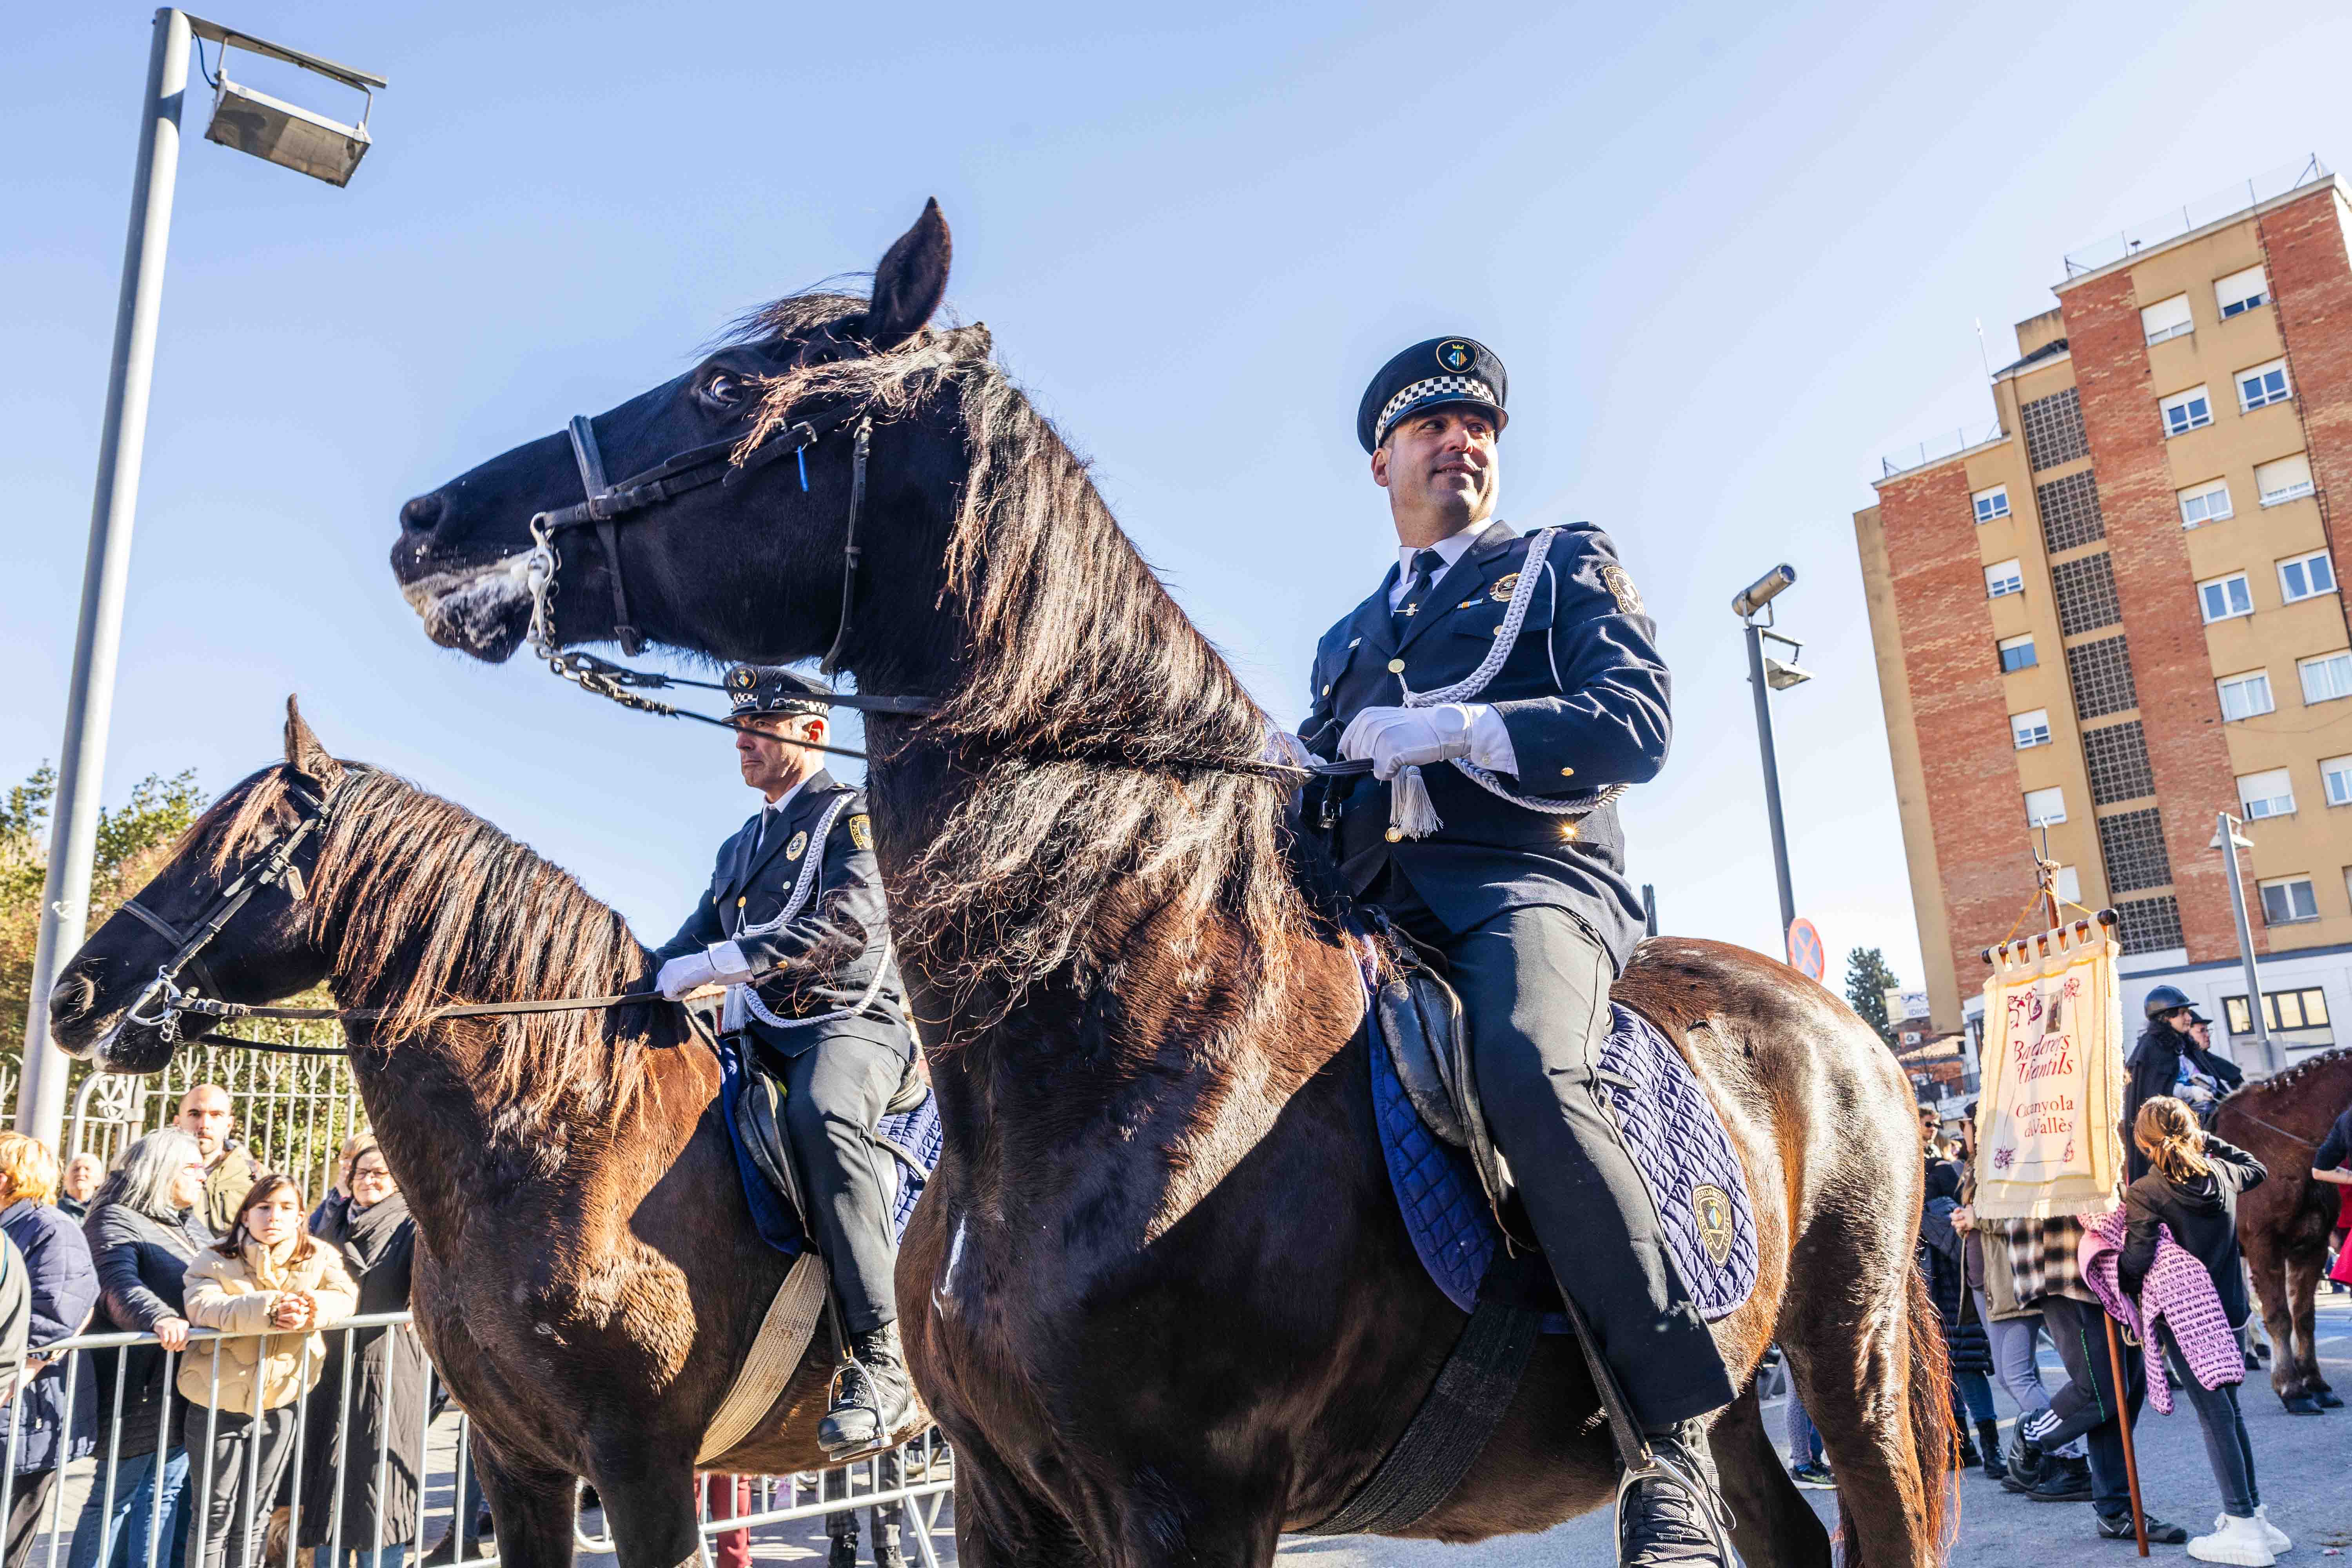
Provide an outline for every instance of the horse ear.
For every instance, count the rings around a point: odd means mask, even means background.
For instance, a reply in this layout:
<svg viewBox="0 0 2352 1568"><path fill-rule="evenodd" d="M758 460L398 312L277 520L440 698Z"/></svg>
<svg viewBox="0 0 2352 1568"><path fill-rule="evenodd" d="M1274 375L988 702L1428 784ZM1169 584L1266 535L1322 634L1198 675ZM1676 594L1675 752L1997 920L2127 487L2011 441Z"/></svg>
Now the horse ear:
<svg viewBox="0 0 2352 1568"><path fill-rule="evenodd" d="M936 198L930 198L914 225L892 245L877 268L863 336L877 350L888 351L909 339L923 328L942 300L952 251L950 232Z"/></svg>
<svg viewBox="0 0 2352 1568"><path fill-rule="evenodd" d="M286 763L289 767L324 786L331 787L341 778L342 764L327 752L300 715L296 697L289 695L284 733Z"/></svg>

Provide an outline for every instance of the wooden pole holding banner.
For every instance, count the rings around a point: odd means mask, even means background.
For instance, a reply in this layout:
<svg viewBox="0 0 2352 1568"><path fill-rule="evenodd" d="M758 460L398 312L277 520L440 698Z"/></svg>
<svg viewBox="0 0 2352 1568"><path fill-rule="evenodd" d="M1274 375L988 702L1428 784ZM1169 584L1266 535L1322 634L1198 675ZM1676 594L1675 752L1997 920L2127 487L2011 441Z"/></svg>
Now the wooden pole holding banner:
<svg viewBox="0 0 2352 1568"><path fill-rule="evenodd" d="M2137 1555L2145 1559L2149 1553L2120 1338L2115 1318L2101 1309L2116 1405L2115 1415L2121 1438ZM2044 856L2037 856L2037 879L2042 890L2049 929L2053 932L2063 931L2063 922L2054 887L2054 864ZM2112 911L2101 911L2101 924L2113 925L2115 919Z"/></svg>

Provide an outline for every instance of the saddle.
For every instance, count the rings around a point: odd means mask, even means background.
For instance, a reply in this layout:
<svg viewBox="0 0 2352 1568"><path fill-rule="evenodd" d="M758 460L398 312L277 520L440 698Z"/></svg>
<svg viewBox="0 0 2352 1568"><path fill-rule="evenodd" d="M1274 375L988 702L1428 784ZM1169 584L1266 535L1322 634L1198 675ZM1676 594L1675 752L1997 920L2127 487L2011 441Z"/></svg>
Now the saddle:
<svg viewBox="0 0 2352 1568"><path fill-rule="evenodd" d="M1391 943L1395 973L1372 994L1372 1010L1397 1080L1419 1120L1438 1141L1465 1153L1497 1220L1513 1183L1507 1164L1489 1136L1473 1068L1465 1009L1452 986L1431 968L1409 942L1400 939Z"/></svg>
<svg viewBox="0 0 2352 1568"><path fill-rule="evenodd" d="M791 1154L791 1137L782 1114L789 1089L761 1051L737 1037L736 1053L742 1073L732 1108L733 1128L746 1161L788 1205L805 1230L805 1205ZM911 1172L917 1191L929 1173L929 1163L922 1161L918 1150L889 1135L893 1121L904 1121L928 1107L930 1089L910 1059L904 1069L900 1084L884 1109L883 1127L875 1139Z"/></svg>

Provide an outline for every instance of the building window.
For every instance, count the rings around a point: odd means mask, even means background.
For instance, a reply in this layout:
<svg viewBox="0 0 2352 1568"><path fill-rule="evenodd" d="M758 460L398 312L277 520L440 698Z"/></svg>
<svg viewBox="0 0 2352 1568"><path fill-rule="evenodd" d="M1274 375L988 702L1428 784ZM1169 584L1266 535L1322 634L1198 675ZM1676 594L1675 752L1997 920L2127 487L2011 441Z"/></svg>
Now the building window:
<svg viewBox="0 0 2352 1568"><path fill-rule="evenodd" d="M2061 622L2062 636L2073 636L2119 623L2121 618L2109 553L2103 552L2055 565L2052 569L2053 589Z"/></svg>
<svg viewBox="0 0 2352 1568"><path fill-rule="evenodd" d="M2271 926L2317 920L2315 889L2309 876L2299 876L2265 880L2259 883L2264 923Z"/></svg>
<svg viewBox="0 0 2352 1568"><path fill-rule="evenodd" d="M2239 573L2200 582L2198 590L2204 621L2208 624L2251 614L2252 610L2249 583L2245 574Z"/></svg>
<svg viewBox="0 0 2352 1568"><path fill-rule="evenodd" d="M2011 507L2005 485L2000 485L1973 493L1972 500L1976 521L1979 524L2011 515Z"/></svg>
<svg viewBox="0 0 2352 1568"><path fill-rule="evenodd" d="M2229 519L2233 513L2227 481L2219 480L2177 492L2184 529Z"/></svg>
<svg viewBox="0 0 2352 1568"><path fill-rule="evenodd" d="M2063 650L2079 720L2087 720L2137 707L2136 687L2126 637L2120 635L2091 643L2068 646Z"/></svg>
<svg viewBox="0 0 2352 1568"><path fill-rule="evenodd" d="M2269 299L2266 280L2262 267L2258 265L2216 280L2214 288L2221 318L2224 320L2231 319L2267 302Z"/></svg>
<svg viewBox="0 0 2352 1568"><path fill-rule="evenodd" d="M2327 1026L2330 1021L2324 990L2316 986L2263 994L2263 1013L2271 1029L2298 1029ZM2254 1030L2247 995L2241 994L2223 997L2226 1022L2231 1035L2252 1035Z"/></svg>
<svg viewBox="0 0 2352 1568"><path fill-rule="evenodd" d="M2309 705L2352 696L2352 652L2338 652L2299 661L2298 668L2305 704Z"/></svg>
<svg viewBox="0 0 2352 1568"><path fill-rule="evenodd" d="M2295 806L2289 770L2275 769L2238 777L2236 782L2245 818L2250 821L2294 814Z"/></svg>
<svg viewBox="0 0 2352 1568"><path fill-rule="evenodd" d="M2287 603L2334 592L2336 585L2333 576L2331 558L2323 551L2277 563L2283 601Z"/></svg>
<svg viewBox="0 0 2352 1568"><path fill-rule="evenodd" d="M2023 795L2029 826L2060 824L2067 821L2062 788L2054 787L2025 792Z"/></svg>
<svg viewBox="0 0 2352 1568"><path fill-rule="evenodd" d="M2209 426L2213 422L2210 397L2207 386L2200 385L2162 399L2160 405L2166 437L2170 437Z"/></svg>
<svg viewBox="0 0 2352 1568"><path fill-rule="evenodd" d="M2177 949L2184 945L2176 897L2168 894L2146 900L2119 901L2115 906L2118 918L2121 951L2127 955Z"/></svg>
<svg viewBox="0 0 2352 1568"><path fill-rule="evenodd" d="M2089 455L2089 449L2076 388L2070 386L2054 395L2021 405L2020 420L2031 468L2039 472Z"/></svg>
<svg viewBox="0 0 2352 1568"><path fill-rule="evenodd" d="M2039 663L2033 637L2030 634L1999 640L1997 645L2001 670L2005 673L2013 672L2034 667Z"/></svg>
<svg viewBox="0 0 2352 1568"><path fill-rule="evenodd" d="M2081 895L2078 872L2076 867L2061 865L2056 870L2053 879L2053 889L2063 903L2081 906Z"/></svg>
<svg viewBox="0 0 2352 1568"><path fill-rule="evenodd" d="M2266 670L2245 673L2217 680L2217 689L2225 721L2233 721L2274 711L2274 704Z"/></svg>
<svg viewBox="0 0 2352 1568"><path fill-rule="evenodd" d="M2013 558L1983 568L1988 598L2018 595L2022 593L2021 567L2019 559Z"/></svg>
<svg viewBox="0 0 2352 1568"><path fill-rule="evenodd" d="M2173 880L2159 812L2156 806L2099 817L2097 827L2109 888L2116 892L2126 892L2166 885Z"/></svg>
<svg viewBox="0 0 2352 1568"><path fill-rule="evenodd" d="M2291 395L2285 361L2282 358L2236 373L2234 378L2242 411L2249 412L2271 405L2286 401Z"/></svg>
<svg viewBox="0 0 2352 1568"><path fill-rule="evenodd" d="M2041 515L2046 550L2053 554L2099 540L2105 535L2094 471L2086 469L2036 487L2037 508Z"/></svg>
<svg viewBox="0 0 2352 1568"><path fill-rule="evenodd" d="M2300 453L2256 466L2254 471L2255 481L2262 506L2268 507L2312 494L2314 484L2307 456Z"/></svg>
<svg viewBox="0 0 2352 1568"><path fill-rule="evenodd" d="M2082 742L2095 806L2106 805L2155 795L2152 774L2140 721L2137 720L2083 732Z"/></svg>
<svg viewBox="0 0 2352 1568"><path fill-rule="evenodd" d="M2052 743L2048 712L2045 709L2011 715L2014 747L2021 750Z"/></svg>
<svg viewBox="0 0 2352 1568"><path fill-rule="evenodd" d="M2352 755L2321 760L2319 765L2327 802L2330 806L2352 805Z"/></svg>
<svg viewBox="0 0 2352 1568"><path fill-rule="evenodd" d="M2144 308L2141 311L2146 343L2152 344L2187 334L2193 331L2193 322L2188 296L2184 293Z"/></svg>

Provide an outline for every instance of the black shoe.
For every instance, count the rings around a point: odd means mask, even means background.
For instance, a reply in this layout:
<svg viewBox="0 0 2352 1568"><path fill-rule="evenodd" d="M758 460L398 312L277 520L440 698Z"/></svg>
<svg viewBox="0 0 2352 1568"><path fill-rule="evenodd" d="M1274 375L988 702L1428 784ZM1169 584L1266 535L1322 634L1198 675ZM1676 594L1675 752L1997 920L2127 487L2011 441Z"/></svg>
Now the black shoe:
<svg viewBox="0 0 2352 1568"><path fill-rule="evenodd" d="M1810 1489L1834 1489L1835 1482L1833 1474L1824 1463L1815 1460L1793 1467L1790 1472L1792 1480L1801 1488Z"/></svg>
<svg viewBox="0 0 2352 1568"><path fill-rule="evenodd" d="M2184 1528L2160 1520L2151 1514L2143 1513L2142 1518L2149 1544L2184 1545L2189 1537ZM2112 1515L2101 1514L2097 1516L2097 1531L2102 1538L2117 1541L2136 1541L2137 1537L2128 1509L2122 1512Z"/></svg>
<svg viewBox="0 0 2352 1568"><path fill-rule="evenodd" d="M830 1458L837 1458L880 1446L908 1425L914 1407L913 1391L902 1357L895 1323L853 1337L852 1358L837 1374L833 1403L816 1429L819 1443Z"/></svg>
<svg viewBox="0 0 2352 1568"><path fill-rule="evenodd" d="M1729 1540L1730 1521L1702 1426L1696 1421L1683 1423L1672 1433L1649 1436L1653 1464L1644 1471L1625 1473L1619 1485L1616 1518L1620 1568L1666 1568L1670 1565L1728 1568L1737 1562Z"/></svg>
<svg viewBox="0 0 2352 1568"><path fill-rule="evenodd" d="M2052 1502L2086 1502L2092 1500L2093 1493L2087 1460L2054 1455L2044 1457L2042 1474L2025 1494L2033 1500Z"/></svg>
<svg viewBox="0 0 2352 1568"><path fill-rule="evenodd" d="M2005 1479L2007 1471L2000 1456L2000 1445L1998 1421L1981 1420L1976 1423L1983 1472L1989 1479L1999 1481Z"/></svg>
<svg viewBox="0 0 2352 1568"><path fill-rule="evenodd" d="M2005 1490L2021 1494L2027 1493L2042 1477L2045 1458L2040 1447L2024 1437L2021 1419L2012 1430L2011 1438L2005 1456L2005 1473L2000 1481Z"/></svg>
<svg viewBox="0 0 2352 1568"><path fill-rule="evenodd" d="M853 1533L848 1535L832 1536L827 1568L858 1568L857 1537Z"/></svg>

